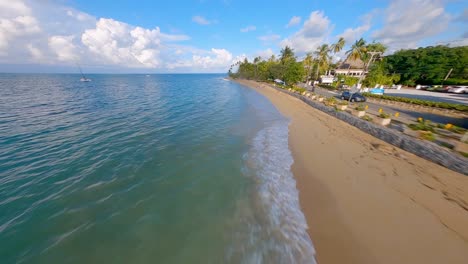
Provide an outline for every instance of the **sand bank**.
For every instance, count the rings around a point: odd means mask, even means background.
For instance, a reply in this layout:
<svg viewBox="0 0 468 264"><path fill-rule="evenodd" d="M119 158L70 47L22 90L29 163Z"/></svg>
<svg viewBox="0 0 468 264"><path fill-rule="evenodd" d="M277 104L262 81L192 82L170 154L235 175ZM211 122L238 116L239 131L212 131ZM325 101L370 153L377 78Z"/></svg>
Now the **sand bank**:
<svg viewBox="0 0 468 264"><path fill-rule="evenodd" d="M295 98L275 90L266 85L249 81L238 81L243 84L253 88L268 98L277 107L280 112L291 120L289 131L289 143L295 161L292 167L300 194L301 207L308 221L310 235L317 251L317 259L319 263L425 263L468 263L468 177L452 171L394 147L361 131L354 127L315 109Z"/></svg>

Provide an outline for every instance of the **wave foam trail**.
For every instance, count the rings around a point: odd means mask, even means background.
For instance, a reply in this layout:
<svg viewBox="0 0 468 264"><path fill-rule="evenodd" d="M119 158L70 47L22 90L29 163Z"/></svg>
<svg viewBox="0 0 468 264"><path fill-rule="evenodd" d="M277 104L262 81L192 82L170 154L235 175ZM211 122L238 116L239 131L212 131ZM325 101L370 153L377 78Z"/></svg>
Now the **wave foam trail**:
<svg viewBox="0 0 468 264"><path fill-rule="evenodd" d="M246 157L247 168L245 173L254 179L254 188L247 199L239 204L238 216L240 220L239 227L234 233L233 245L229 250L227 256L229 262L236 263L315 263L315 250L307 231L308 226L305 217L300 208L298 192L296 188L296 182L290 169L293 162L292 155L288 147L288 122L283 120L273 122L257 134L253 141L252 147Z"/></svg>

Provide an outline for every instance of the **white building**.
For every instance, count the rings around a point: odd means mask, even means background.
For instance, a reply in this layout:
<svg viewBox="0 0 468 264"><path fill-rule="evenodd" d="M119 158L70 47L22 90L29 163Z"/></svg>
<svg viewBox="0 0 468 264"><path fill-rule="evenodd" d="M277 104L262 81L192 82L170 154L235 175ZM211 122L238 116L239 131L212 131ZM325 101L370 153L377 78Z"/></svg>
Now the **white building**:
<svg viewBox="0 0 468 264"><path fill-rule="evenodd" d="M363 61L359 59L355 60L348 60L348 59L343 62L335 69L334 73L335 77L337 75L344 75L348 76L359 77L362 75L366 76L367 72L366 73L364 69L365 66Z"/></svg>
<svg viewBox="0 0 468 264"><path fill-rule="evenodd" d="M332 75L321 75L320 82L320 83L325 84L332 84L334 80L335 77Z"/></svg>

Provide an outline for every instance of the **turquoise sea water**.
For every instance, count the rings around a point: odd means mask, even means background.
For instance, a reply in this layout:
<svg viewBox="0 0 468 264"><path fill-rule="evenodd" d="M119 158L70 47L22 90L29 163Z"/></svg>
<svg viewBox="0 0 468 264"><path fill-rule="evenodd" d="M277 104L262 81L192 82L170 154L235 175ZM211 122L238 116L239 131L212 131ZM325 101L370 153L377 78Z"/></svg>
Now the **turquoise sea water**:
<svg viewBox="0 0 468 264"><path fill-rule="evenodd" d="M92 83L81 83L78 75L22 75L2 74L0 78L0 263L314 263L314 249L306 231L307 226L299 205L295 182L290 170L293 160L288 147L288 121L263 97L252 90L223 79L223 75L91 75Z"/></svg>

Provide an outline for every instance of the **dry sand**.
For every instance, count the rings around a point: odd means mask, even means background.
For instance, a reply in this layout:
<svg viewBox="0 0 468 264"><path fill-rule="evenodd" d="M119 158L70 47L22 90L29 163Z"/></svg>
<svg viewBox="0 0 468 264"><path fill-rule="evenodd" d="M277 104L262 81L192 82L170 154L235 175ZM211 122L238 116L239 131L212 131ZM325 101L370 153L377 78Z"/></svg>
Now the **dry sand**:
<svg viewBox="0 0 468 264"><path fill-rule="evenodd" d="M280 112L291 120L289 131L289 144L295 160L292 169L297 181L302 209L307 219L311 238L317 251L317 259L320 264L339 263L413 263L429 264L452 263L468 264L468 177L452 171L394 147L357 129L352 126L315 109L293 97L275 90L266 85L249 81L239 81L245 85L250 86L268 98Z"/></svg>

